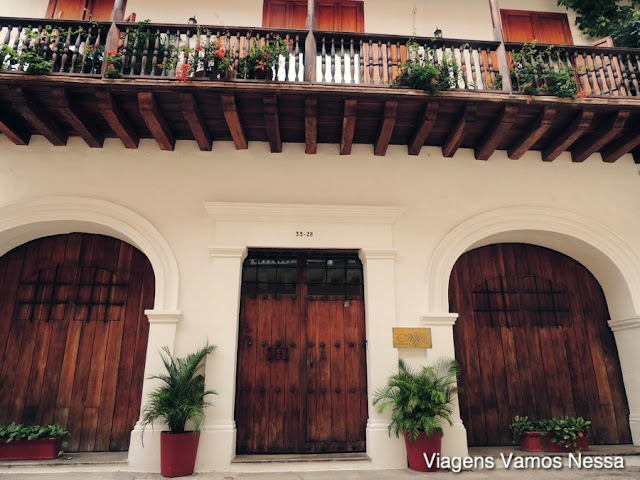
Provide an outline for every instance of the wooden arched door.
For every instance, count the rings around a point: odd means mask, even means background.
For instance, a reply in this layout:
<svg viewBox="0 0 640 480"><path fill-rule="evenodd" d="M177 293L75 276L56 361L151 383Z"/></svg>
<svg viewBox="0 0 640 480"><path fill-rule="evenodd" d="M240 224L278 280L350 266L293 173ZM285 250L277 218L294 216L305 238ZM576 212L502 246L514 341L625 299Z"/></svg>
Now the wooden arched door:
<svg viewBox="0 0 640 480"><path fill-rule="evenodd" d="M583 265L560 253L541 247L524 244L496 244L469 251L459 258L454 267L449 284L450 311L460 313L454 328L456 358L462 366L460 403L462 419L467 429L469 446L511 444L510 424L516 415L538 418L581 416L592 421L592 441L597 444L622 444L631 442L628 418L629 412L614 337L607 323L609 316L604 294L596 279Z"/></svg>
<svg viewBox="0 0 640 480"><path fill-rule="evenodd" d="M100 235L73 233L42 238L17 247L0 258L0 424L12 422L31 424L59 423L70 431L68 451L119 451L128 449L130 433L139 416L149 325L143 310L153 307L154 275L148 259L139 251L123 241Z"/></svg>

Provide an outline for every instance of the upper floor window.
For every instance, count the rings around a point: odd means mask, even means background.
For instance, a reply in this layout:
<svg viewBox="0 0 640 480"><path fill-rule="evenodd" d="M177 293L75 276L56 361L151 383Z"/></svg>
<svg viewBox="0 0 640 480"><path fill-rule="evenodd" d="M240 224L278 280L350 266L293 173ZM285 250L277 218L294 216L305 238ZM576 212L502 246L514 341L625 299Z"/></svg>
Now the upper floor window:
<svg viewBox="0 0 640 480"><path fill-rule="evenodd" d="M93 20L98 21L109 20L112 11L114 6L114 0L49 0L46 16L48 18L73 19L78 20ZM127 5L125 0L123 8Z"/></svg>
<svg viewBox="0 0 640 480"><path fill-rule="evenodd" d="M505 40L509 42L530 42L534 40L542 44L549 44L572 45L573 40L567 15L563 13L542 12L518 10L508 10L502 9L501 13L504 32Z"/></svg>
<svg viewBox="0 0 640 480"><path fill-rule="evenodd" d="M328 31L364 32L364 2L357 0L316 0L315 5L315 13L318 30ZM265 0L263 10L263 27L306 29L307 7L307 0Z"/></svg>

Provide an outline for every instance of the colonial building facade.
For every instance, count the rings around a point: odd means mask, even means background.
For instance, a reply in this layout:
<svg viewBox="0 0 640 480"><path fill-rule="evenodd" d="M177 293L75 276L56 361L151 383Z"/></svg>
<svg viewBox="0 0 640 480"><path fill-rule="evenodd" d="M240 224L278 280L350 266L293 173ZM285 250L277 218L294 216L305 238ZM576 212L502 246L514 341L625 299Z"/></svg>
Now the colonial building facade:
<svg viewBox="0 0 640 480"><path fill-rule="evenodd" d="M242 464L257 455L349 454L339 468L405 468L404 443L387 434L388 417L372 407L372 396L403 359L418 367L444 356L457 358L462 370L453 426L445 428L444 455L467 455L469 446L508 445L513 417L583 416L593 422L592 441L599 444L640 444L640 225L635 206L640 202L640 71L640 51L616 48L610 41L584 38L574 26L575 16L549 0L464 1L456 7L435 0L418 5L402 0L242 0L234 2L152 2L148 0L28 0L1 5L0 144L0 422L61 423L71 431L70 451L128 451L132 471L159 471L159 426L141 431L139 413L154 385L147 377L162 370L158 349L167 346L179 357L208 342L219 347L206 361L206 387L218 391L206 415L196 467L198 471L282 468L282 464ZM550 65L571 64L581 95L576 100L524 93L511 61L526 41L564 46ZM454 58L460 69L454 88L434 94L393 86L413 41L437 62ZM240 68L250 46L276 38L286 39L287 49L268 79L252 79ZM207 66L188 60L215 41L230 58L234 75L211 79L197 74ZM430 348L393 348L393 327L430 328ZM27 72L36 62L9 58L30 50L49 63L44 72ZM318 463L306 462L290 468L316 468Z"/></svg>

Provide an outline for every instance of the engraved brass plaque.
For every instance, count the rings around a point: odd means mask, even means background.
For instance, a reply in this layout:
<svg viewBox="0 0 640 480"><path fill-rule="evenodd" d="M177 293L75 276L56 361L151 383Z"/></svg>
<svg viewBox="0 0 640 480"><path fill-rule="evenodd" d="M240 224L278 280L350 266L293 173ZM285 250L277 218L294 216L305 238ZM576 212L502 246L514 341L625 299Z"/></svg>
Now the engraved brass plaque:
<svg viewBox="0 0 640 480"><path fill-rule="evenodd" d="M431 330L430 328L393 328L393 344L394 348L432 348Z"/></svg>

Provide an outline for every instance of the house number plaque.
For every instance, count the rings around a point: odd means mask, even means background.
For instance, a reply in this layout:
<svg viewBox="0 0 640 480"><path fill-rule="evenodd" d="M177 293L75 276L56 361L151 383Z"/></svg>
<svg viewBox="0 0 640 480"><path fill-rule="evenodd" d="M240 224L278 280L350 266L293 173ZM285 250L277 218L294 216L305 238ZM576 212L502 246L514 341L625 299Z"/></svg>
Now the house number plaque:
<svg viewBox="0 0 640 480"><path fill-rule="evenodd" d="M393 328L393 344L394 348L432 348L431 332L431 328Z"/></svg>

